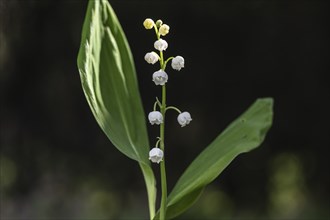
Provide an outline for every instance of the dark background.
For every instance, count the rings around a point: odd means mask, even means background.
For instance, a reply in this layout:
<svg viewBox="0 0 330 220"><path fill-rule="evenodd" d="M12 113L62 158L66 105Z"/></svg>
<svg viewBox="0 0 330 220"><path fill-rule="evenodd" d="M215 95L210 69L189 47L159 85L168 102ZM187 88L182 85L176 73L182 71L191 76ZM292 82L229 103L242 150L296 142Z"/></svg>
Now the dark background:
<svg viewBox="0 0 330 220"><path fill-rule="evenodd" d="M192 124L182 129L177 123L175 113L169 113L167 120L167 129L168 180L170 189L187 166L225 127L248 107L256 98L269 96L275 99L275 113L273 126L261 147L249 153L240 156L207 188L198 202L179 219L330 219L329 167L329 111L329 43L328 4L324 1L228 1L135 1L113 0L112 4L127 36L135 60L141 93L146 113L151 111L155 96L160 94L159 87L154 86L150 76L156 69L143 60L145 53L153 50L154 33L144 29L142 23L145 18L161 19L170 26L170 34L165 38L170 45L164 56L183 55L187 66L179 72L169 70L168 103L190 112L193 118ZM0 218L4 220L25 219L37 220L58 219L142 219L148 216L147 199L142 175L136 162L128 159L113 147L96 123L85 99L81 86L76 61L87 1L79 0L0 0L0 85L1 177ZM148 125L152 144L159 130Z"/></svg>

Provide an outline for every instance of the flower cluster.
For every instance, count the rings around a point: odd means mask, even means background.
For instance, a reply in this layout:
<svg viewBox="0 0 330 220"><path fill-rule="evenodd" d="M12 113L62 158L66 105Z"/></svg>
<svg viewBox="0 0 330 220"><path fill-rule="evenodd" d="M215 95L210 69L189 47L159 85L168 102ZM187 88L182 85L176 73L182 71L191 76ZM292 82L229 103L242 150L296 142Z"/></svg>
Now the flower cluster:
<svg viewBox="0 0 330 220"><path fill-rule="evenodd" d="M165 39L160 38L169 34L170 28L167 24L164 24L160 19L155 22L151 18L146 18L143 24L146 29L154 29L156 33L157 39L154 43L154 47L157 52L153 51L146 53L144 57L145 61L150 64L154 64L159 61L160 65L160 69L154 72L152 76L152 80L155 84L163 87L162 92L163 93L161 102L157 99L154 105L153 111L149 113L148 117L149 121L152 125L156 124L157 125L163 126L164 122L165 116L166 111L170 109L176 110L179 114L177 118L178 123L183 127L189 124L192 120L191 116L189 112L182 112L177 108L173 106L166 106L166 99L164 93L166 93L165 85L168 81L168 75L165 71L167 63L171 60L171 67L175 70L180 71L184 66L185 62L183 56L170 57L165 60L163 52L168 48L168 44ZM156 163L160 163L163 159L164 153L164 137L162 137L162 131L161 133L161 137L159 137L155 147L149 153L149 158L152 162ZM157 111L157 106L159 107L159 111ZM160 142L160 148L157 147Z"/></svg>

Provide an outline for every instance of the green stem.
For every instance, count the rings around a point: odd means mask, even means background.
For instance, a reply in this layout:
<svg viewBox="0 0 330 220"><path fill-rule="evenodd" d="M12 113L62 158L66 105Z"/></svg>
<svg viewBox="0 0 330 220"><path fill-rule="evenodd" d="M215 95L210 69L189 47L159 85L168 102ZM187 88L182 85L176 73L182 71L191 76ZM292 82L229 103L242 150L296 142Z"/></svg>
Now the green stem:
<svg viewBox="0 0 330 220"><path fill-rule="evenodd" d="M162 194L160 212L160 220L165 220L166 214L167 193L167 186L166 175L165 162L165 158L166 157L164 156L163 160L160 165L161 179L161 184ZM161 123L160 128L160 147L164 154L165 155L165 146L164 142L165 140L164 133L165 135L165 121L166 101L166 87L164 84L162 87L162 103L161 112L163 116L163 123Z"/></svg>
<svg viewBox="0 0 330 220"><path fill-rule="evenodd" d="M155 145L156 148L158 148L158 146L161 140L159 137Z"/></svg>
<svg viewBox="0 0 330 220"><path fill-rule="evenodd" d="M165 71L166 64L165 66L164 61L163 53L164 52L160 51L160 63L161 69Z"/></svg>
<svg viewBox="0 0 330 220"><path fill-rule="evenodd" d="M163 160L160 164L161 180L161 189L162 193L160 209L160 220L165 220L166 216L167 195L167 183L166 176L165 161L165 157L164 155ZM162 87L162 100L160 108L161 113L163 116L163 123L160 124L160 148L163 152L165 156L165 122L166 102L166 87L164 84ZM165 71L166 63L165 61L164 63L164 58L163 53L164 52L160 51L160 68ZM158 41L160 39L160 35L158 31L158 29L155 25L155 30L157 37Z"/></svg>
<svg viewBox="0 0 330 220"><path fill-rule="evenodd" d="M168 106L167 108L166 106L166 111L170 109L172 109L176 111L180 114L181 114L181 111L177 108L173 106Z"/></svg>
<svg viewBox="0 0 330 220"><path fill-rule="evenodd" d="M174 58L175 57L170 57L164 62L163 66L164 64L164 68L163 69L165 70L167 64L170 60Z"/></svg>
<svg viewBox="0 0 330 220"><path fill-rule="evenodd" d="M160 37L157 26L155 24L154 27L155 33L157 37L158 40Z"/></svg>

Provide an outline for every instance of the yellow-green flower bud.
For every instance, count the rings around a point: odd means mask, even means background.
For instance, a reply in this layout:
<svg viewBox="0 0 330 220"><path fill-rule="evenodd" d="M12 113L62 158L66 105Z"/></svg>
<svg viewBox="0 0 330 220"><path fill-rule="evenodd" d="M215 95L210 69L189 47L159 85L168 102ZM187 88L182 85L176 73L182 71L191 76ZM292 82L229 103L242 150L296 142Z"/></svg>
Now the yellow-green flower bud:
<svg viewBox="0 0 330 220"><path fill-rule="evenodd" d="M147 29L152 29L153 28L155 24L153 20L149 18L145 19L145 21L143 23L144 27Z"/></svg>
<svg viewBox="0 0 330 220"><path fill-rule="evenodd" d="M162 19L161 21L160 19L156 21L156 25L158 28L163 24Z"/></svg>
<svg viewBox="0 0 330 220"><path fill-rule="evenodd" d="M160 26L159 31L160 35L164 36L168 34L169 32L170 27L168 25L164 24Z"/></svg>

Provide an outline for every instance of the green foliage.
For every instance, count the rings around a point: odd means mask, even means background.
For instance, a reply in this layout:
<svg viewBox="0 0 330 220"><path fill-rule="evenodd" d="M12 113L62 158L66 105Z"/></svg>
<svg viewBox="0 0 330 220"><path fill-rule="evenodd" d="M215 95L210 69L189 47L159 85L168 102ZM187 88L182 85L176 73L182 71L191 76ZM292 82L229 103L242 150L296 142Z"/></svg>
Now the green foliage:
<svg viewBox="0 0 330 220"><path fill-rule="evenodd" d="M132 54L123 31L115 14L108 1L89 1L88 7L82 33L82 37L80 49L78 57L78 65L83 89L87 100L96 120L104 132L117 149L130 158L139 162L144 175L147 186L149 198L150 215L153 216L156 193L154 176L148 160L149 145L145 120L145 116L140 97L135 69Z"/></svg>
<svg viewBox="0 0 330 220"><path fill-rule="evenodd" d="M273 105L273 100L270 98L265 98L263 99L259 99L244 113L233 122L193 161L180 178L173 189L168 198L166 218L170 219L173 218L181 213L191 206L201 193L206 185L213 181L229 164L237 155L247 152L259 146L263 141L272 123L273 113L272 109Z"/></svg>

